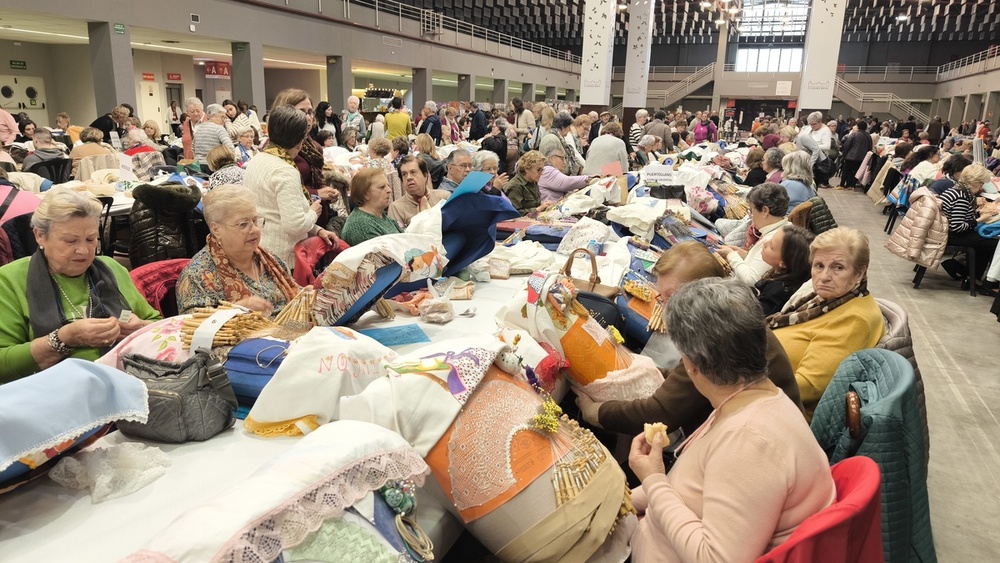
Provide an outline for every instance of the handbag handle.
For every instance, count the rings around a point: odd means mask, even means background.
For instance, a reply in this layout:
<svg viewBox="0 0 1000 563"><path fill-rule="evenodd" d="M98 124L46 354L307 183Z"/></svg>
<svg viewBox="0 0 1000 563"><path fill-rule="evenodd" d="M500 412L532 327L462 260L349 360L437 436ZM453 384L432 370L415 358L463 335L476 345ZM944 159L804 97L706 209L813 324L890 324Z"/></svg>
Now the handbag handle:
<svg viewBox="0 0 1000 563"><path fill-rule="evenodd" d="M585 252L590 258L592 270L589 281L593 286L602 282L598 274L598 269L595 254L585 247L575 249L571 252L561 272L565 276L572 278L571 269L576 253L581 252Z"/></svg>
<svg viewBox="0 0 1000 563"><path fill-rule="evenodd" d="M858 394L852 390L846 393L846 420L849 433L852 439L859 439L861 432L861 402Z"/></svg>

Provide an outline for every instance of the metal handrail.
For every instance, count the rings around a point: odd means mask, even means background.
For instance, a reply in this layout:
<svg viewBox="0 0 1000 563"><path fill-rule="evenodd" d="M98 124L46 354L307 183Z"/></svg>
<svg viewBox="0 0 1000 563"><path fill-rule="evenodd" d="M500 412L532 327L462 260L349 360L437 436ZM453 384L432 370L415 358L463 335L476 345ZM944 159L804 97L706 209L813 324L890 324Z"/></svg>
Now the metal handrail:
<svg viewBox="0 0 1000 563"><path fill-rule="evenodd" d="M697 72L703 67L693 66L650 66L648 70L648 75L657 74L689 74ZM616 74L621 74L626 72L626 67L622 66L614 66L611 71Z"/></svg>
<svg viewBox="0 0 1000 563"><path fill-rule="evenodd" d="M699 69L664 91L663 97L665 106L671 102L670 98L675 96L680 92L684 92L680 97L689 92L692 84L708 75L714 74L716 64L714 62Z"/></svg>
<svg viewBox="0 0 1000 563"><path fill-rule="evenodd" d="M907 101L892 93L886 92L871 93L862 91L852 85L845 80L838 76L835 80L836 86L852 96L862 105L866 102L887 104L890 108L895 105L908 114L913 116L920 121L925 123L929 122L930 117L919 110Z"/></svg>

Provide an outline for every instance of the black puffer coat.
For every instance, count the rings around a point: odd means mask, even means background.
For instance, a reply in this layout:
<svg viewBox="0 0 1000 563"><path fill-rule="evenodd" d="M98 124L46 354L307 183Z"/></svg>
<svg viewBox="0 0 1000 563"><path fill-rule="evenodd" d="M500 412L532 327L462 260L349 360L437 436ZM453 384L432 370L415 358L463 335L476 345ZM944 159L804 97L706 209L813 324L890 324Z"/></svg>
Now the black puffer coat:
<svg viewBox="0 0 1000 563"><path fill-rule="evenodd" d="M133 268L156 261L180 258L190 258L204 246L207 232L200 214L195 210L202 197L199 187L176 184L165 184L157 186L144 183L133 190L135 202L129 216L131 235L129 247L129 258Z"/></svg>

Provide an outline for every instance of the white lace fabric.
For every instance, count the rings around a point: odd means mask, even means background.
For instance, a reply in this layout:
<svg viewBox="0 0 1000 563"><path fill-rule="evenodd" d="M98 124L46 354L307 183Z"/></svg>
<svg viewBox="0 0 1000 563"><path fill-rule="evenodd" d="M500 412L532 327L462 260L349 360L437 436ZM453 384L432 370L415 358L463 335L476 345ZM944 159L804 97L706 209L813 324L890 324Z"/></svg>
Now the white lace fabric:
<svg viewBox="0 0 1000 563"><path fill-rule="evenodd" d="M61 460L49 473L50 478L61 485L75 489L91 489L91 499L94 504L128 495L148 485L163 475L171 464L169 457L159 449L136 442L128 442L105 448L88 449Z"/></svg>

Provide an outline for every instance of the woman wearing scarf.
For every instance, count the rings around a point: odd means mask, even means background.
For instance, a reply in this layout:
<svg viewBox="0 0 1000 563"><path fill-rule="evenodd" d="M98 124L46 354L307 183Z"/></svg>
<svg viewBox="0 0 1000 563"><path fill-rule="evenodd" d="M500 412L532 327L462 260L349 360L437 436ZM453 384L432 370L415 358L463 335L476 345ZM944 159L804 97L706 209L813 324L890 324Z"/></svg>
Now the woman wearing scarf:
<svg viewBox="0 0 1000 563"><path fill-rule="evenodd" d="M323 168L325 163L323 155L323 148L314 141L312 132L317 131L315 115L308 93L299 89L287 89L280 92L272 105L272 109L281 105L293 106L306 114L310 135L303 140L300 149L293 158L293 163L300 175L302 187L306 190L310 200L319 200L320 208L315 224L323 228L336 213L331 211L330 204L334 196L331 190L324 190Z"/></svg>
<svg viewBox="0 0 1000 563"><path fill-rule="evenodd" d="M308 125L306 113L291 105L276 105L271 110L268 121L269 143L265 150L249 161L245 169L244 183L256 196L259 213L266 221L262 228L261 243L286 264L294 260L294 245L309 236L319 235L332 246L337 243L337 235L318 226L317 221L322 210L320 201L311 201L311 194L303 185L295 161L306 140Z"/></svg>
<svg viewBox="0 0 1000 563"><path fill-rule="evenodd" d="M58 363L67 357L95 360L112 347L114 343L159 317L159 313L149 305L135 287L126 269L109 257L96 255L99 233L98 222L102 206L93 195L57 186L48 191L35 211L31 223L39 249L33 256L20 259L0 268L0 293L5 297L0 302L0 384L29 375Z"/></svg>
<svg viewBox="0 0 1000 563"><path fill-rule="evenodd" d="M791 297L782 311L768 317L768 323L781 343L791 361L800 390L802 403L810 420L818 402L841 362L853 352L875 347L885 332L884 320L877 304L867 289L867 273L870 252L867 238L857 230L841 227L819 234L810 245L810 261L812 265L812 280Z"/></svg>
<svg viewBox="0 0 1000 563"><path fill-rule="evenodd" d="M206 246L196 254L181 273L176 288L179 312L186 313L197 307L216 307L222 301L227 301L270 316L279 312L299 291L299 287L291 276L285 263L260 246L262 227L265 221L258 213L253 192L247 187L229 184L217 187L203 197L205 219L210 229Z"/></svg>

